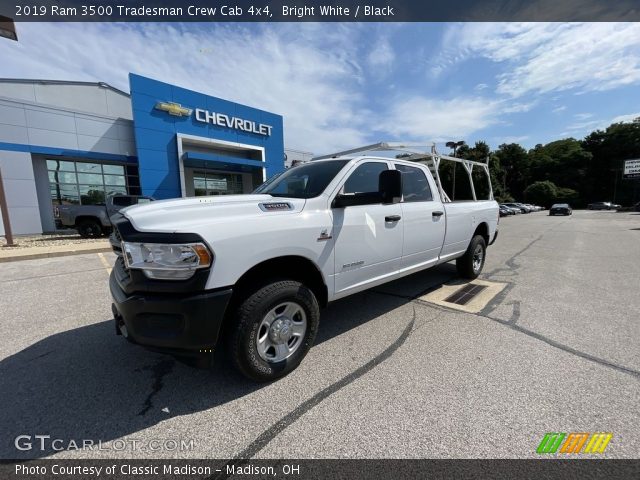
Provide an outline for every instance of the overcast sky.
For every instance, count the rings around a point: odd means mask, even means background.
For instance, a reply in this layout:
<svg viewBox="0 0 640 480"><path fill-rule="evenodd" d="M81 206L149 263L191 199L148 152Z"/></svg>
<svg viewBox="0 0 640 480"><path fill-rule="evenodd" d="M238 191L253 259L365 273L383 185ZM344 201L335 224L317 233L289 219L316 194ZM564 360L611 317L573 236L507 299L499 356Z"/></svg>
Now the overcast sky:
<svg viewBox="0 0 640 480"><path fill-rule="evenodd" d="M640 24L608 23L578 24L491 24L487 23L439 24L99 24L93 23L17 24L20 42L0 41L0 77L101 81L128 92L128 73L131 72L284 115L286 146L319 154L385 140L421 142L457 140L485 140L494 148L502 143L516 141L527 147L570 136L580 138L594 129L640 116Z"/></svg>

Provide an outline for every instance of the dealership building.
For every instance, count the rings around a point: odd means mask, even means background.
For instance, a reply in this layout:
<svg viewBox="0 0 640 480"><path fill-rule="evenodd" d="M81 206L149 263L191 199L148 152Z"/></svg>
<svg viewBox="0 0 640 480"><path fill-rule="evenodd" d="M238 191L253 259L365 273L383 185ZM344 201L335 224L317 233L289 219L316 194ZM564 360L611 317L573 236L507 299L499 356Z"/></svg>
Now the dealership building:
<svg viewBox="0 0 640 480"><path fill-rule="evenodd" d="M149 196L159 199L208 195L249 193L266 179L284 170L287 156L289 165L293 157L305 159L311 154L292 150L285 155L282 116L140 76L130 74L130 95L103 83L7 79L0 79L0 165L13 234L49 233L55 230L54 207L63 204L100 204L108 194L123 193ZM0 221L0 235L5 234Z"/></svg>

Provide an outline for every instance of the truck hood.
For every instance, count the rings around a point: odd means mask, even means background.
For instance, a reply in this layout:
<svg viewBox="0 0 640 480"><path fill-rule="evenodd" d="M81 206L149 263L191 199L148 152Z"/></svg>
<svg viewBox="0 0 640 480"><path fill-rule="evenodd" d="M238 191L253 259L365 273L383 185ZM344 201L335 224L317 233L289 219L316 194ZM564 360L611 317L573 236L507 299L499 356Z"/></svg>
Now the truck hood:
<svg viewBox="0 0 640 480"><path fill-rule="evenodd" d="M258 217L288 215L299 213L304 207L306 200L297 198L277 198L265 194L261 195L247 194L245 195L236 195L197 197L156 201L146 204L124 208L120 213L130 220L136 230L143 232L161 232L165 233L186 232L205 224L225 223L243 221Z"/></svg>

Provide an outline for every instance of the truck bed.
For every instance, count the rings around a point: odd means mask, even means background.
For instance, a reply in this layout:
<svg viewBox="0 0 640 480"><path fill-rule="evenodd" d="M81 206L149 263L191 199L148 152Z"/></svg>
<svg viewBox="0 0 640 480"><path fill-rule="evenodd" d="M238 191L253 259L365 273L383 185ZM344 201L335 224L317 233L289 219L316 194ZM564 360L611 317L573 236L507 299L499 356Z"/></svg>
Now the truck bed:
<svg viewBox="0 0 640 480"><path fill-rule="evenodd" d="M463 201L442 203L445 209L447 221L445 237L441 254L441 258L463 252L465 251L475 230L481 223L486 222L489 227L489 234L492 235L496 231L498 220L498 208L497 203L493 200L484 200L472 201Z"/></svg>

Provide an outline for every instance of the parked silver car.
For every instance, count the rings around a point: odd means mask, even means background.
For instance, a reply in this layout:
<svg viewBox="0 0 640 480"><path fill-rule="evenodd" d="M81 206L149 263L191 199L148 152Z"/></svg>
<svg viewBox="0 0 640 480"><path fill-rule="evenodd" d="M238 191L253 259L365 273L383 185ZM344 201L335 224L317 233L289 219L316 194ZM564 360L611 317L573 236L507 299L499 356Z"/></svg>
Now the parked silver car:
<svg viewBox="0 0 640 480"><path fill-rule="evenodd" d="M590 210L612 210L621 208L620 204L615 204L611 202L594 202L589 204L588 204L587 208Z"/></svg>

